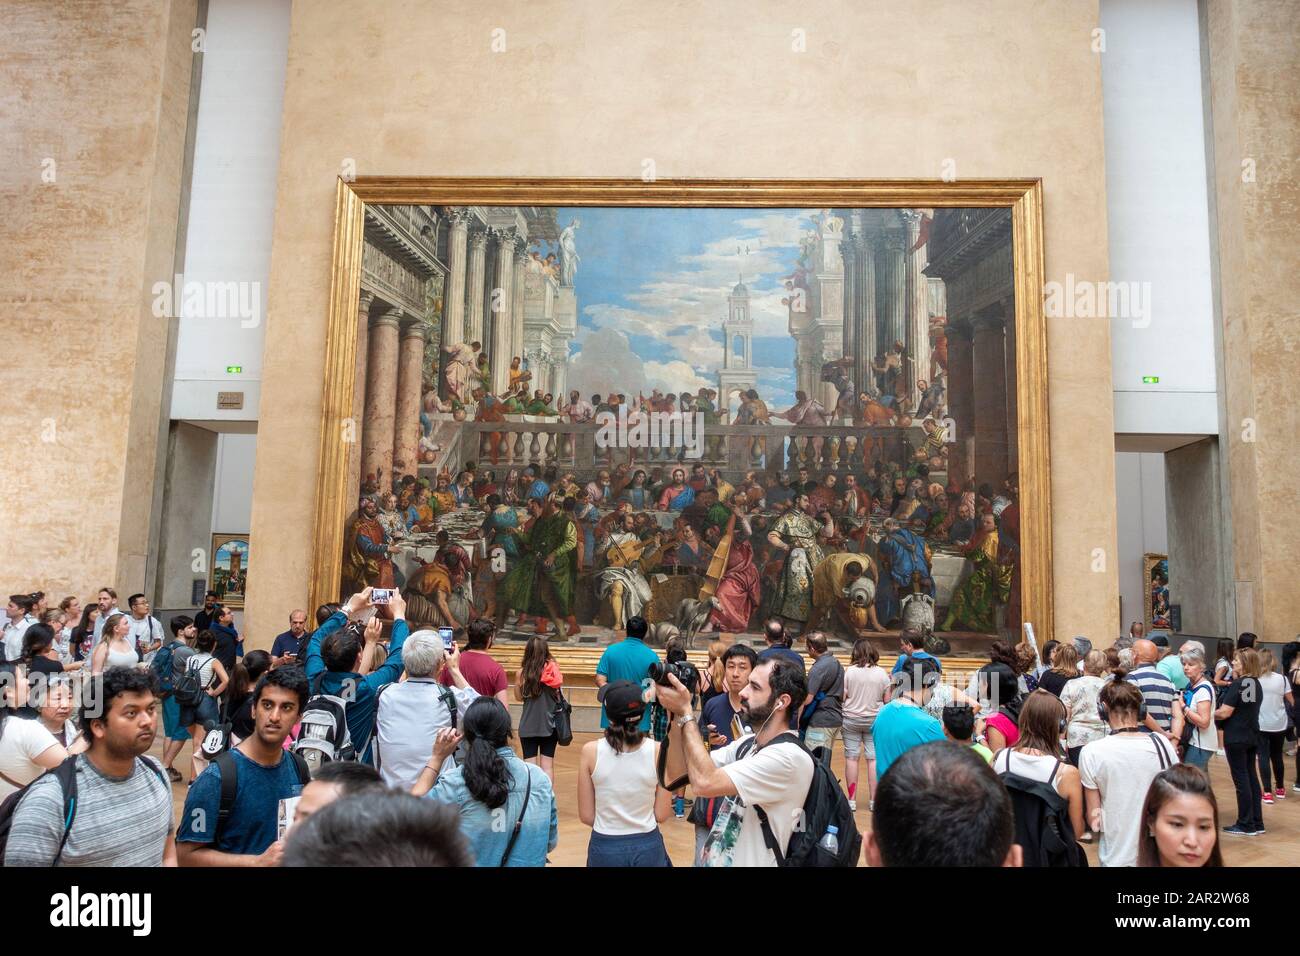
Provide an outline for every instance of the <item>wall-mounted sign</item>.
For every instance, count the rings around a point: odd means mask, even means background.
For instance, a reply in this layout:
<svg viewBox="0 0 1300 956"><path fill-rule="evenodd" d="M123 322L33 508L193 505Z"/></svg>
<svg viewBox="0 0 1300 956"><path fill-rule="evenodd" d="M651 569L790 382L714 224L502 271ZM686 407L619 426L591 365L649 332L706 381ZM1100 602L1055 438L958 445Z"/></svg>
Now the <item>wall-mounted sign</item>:
<svg viewBox="0 0 1300 956"><path fill-rule="evenodd" d="M244 408L244 392L240 391L238 392L219 392L217 396L217 406L219 410L239 410Z"/></svg>

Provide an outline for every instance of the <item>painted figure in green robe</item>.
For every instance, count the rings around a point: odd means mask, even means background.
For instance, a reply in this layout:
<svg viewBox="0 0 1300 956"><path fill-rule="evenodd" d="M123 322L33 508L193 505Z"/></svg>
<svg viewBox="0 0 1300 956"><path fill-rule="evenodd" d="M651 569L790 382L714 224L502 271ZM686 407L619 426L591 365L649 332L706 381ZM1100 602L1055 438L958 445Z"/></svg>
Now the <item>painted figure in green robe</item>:
<svg viewBox="0 0 1300 956"><path fill-rule="evenodd" d="M527 504L531 519L523 532L515 532L519 553L518 561L502 581L497 614L498 628L503 625L507 609L512 608L521 614L537 618L536 633L545 634L547 618L554 623L557 635L573 636L579 632L573 608L577 576L577 528L571 517L556 507L552 499L530 498Z"/></svg>

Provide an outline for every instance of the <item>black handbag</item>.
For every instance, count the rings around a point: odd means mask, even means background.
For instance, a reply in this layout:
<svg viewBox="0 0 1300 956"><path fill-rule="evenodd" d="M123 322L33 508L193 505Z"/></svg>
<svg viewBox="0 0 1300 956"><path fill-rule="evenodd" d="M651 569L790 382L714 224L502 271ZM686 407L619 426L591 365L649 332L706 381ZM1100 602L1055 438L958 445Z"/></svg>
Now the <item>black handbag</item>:
<svg viewBox="0 0 1300 956"><path fill-rule="evenodd" d="M551 714L551 723L559 746L567 746L571 744L573 737L571 716L572 712L572 707L560 688L553 688L555 698Z"/></svg>

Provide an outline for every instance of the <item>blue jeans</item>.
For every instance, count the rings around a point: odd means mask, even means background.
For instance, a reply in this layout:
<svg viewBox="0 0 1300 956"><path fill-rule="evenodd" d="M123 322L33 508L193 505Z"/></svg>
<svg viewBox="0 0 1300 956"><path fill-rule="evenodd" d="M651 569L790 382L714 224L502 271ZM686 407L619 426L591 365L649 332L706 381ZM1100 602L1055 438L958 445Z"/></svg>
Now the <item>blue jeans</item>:
<svg viewBox="0 0 1300 956"><path fill-rule="evenodd" d="M1190 745L1187 747L1183 762L1186 764L1197 767L1208 772L1208 765L1211 758L1215 755L1215 751L1205 749Z"/></svg>
<svg viewBox="0 0 1300 956"><path fill-rule="evenodd" d="M587 862L587 867L671 867L672 863L667 854L661 831L657 829L643 834L615 835L604 835L593 831L589 842Z"/></svg>

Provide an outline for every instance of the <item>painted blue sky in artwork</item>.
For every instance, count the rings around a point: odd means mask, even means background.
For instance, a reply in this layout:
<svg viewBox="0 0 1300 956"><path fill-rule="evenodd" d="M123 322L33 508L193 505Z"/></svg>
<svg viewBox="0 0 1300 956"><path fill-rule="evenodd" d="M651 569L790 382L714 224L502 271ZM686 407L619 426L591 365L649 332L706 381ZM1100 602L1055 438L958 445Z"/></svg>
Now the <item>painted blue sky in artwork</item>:
<svg viewBox="0 0 1300 956"><path fill-rule="evenodd" d="M575 285L580 329L572 344L568 384L588 395L616 389L627 393L658 388L667 393L716 386L723 357L721 323L727 312L727 298L742 271L751 296L750 309L754 324L754 361L760 393L777 408L794 402L794 343L788 333L783 281L794 270L800 237L811 227L811 211L767 209L589 208L556 210L560 228L578 218L577 248L580 259Z"/></svg>

